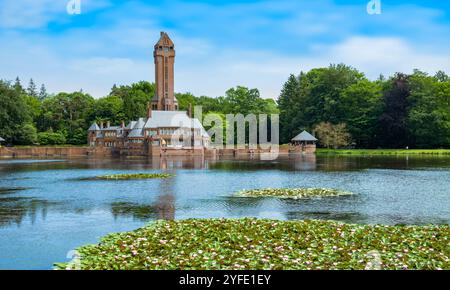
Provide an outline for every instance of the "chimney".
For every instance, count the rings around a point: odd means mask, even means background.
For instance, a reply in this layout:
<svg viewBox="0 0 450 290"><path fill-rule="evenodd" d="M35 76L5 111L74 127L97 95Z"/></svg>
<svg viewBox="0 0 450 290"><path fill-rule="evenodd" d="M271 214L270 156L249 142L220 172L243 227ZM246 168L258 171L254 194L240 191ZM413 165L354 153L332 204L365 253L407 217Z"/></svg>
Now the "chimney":
<svg viewBox="0 0 450 290"><path fill-rule="evenodd" d="M125 123L122 119L121 124L121 128L125 128Z"/></svg>
<svg viewBox="0 0 450 290"><path fill-rule="evenodd" d="M104 124L102 120L100 123L100 129L103 129L104 128Z"/></svg>
<svg viewBox="0 0 450 290"><path fill-rule="evenodd" d="M165 32L163 31L161 31L160 34L161 37L164 36Z"/></svg>
<svg viewBox="0 0 450 290"><path fill-rule="evenodd" d="M151 105L152 104L148 103L147 110L147 117L149 120L152 116L152 110Z"/></svg>
<svg viewBox="0 0 450 290"><path fill-rule="evenodd" d="M110 121L107 121L107 128L111 127L110 126Z"/></svg>

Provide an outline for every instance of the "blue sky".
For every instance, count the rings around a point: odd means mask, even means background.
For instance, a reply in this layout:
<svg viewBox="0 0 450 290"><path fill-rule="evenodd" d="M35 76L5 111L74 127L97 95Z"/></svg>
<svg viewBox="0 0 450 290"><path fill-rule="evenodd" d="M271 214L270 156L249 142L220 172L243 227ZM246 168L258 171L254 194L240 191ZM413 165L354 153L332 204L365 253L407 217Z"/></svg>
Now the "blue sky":
<svg viewBox="0 0 450 290"><path fill-rule="evenodd" d="M45 83L50 92L83 90L97 97L105 96L113 84L127 84L141 80L154 81L152 45L158 40L160 31L167 31L175 43L177 52L176 67L176 91L191 92L197 95L220 96L230 87L241 85L259 89L264 98L277 98L283 83L291 73L297 73L330 64L343 62L360 70L373 80L381 73L388 75L398 71L410 72L416 67L431 73L440 70L450 71L450 1L434 0L381 0L382 15L369 15L366 10L367 0L273 0L269 1L245 0L220 1L214 0L181 1L81 0L81 15L69 15L66 11L67 0L0 0L0 78L13 80L18 75L26 83L31 76L38 83Z"/></svg>

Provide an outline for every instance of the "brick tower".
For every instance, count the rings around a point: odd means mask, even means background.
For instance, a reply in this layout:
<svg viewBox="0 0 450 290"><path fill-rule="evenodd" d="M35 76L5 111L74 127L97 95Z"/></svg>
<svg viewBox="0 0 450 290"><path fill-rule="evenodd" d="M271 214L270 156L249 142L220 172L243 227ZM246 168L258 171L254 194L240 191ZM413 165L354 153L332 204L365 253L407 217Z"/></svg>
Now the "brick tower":
<svg viewBox="0 0 450 290"><path fill-rule="evenodd" d="M174 44L165 31L161 33L159 41L155 44L154 49L155 76L156 92L152 100L152 110L173 111L178 110L178 103L174 93L174 71L175 53Z"/></svg>

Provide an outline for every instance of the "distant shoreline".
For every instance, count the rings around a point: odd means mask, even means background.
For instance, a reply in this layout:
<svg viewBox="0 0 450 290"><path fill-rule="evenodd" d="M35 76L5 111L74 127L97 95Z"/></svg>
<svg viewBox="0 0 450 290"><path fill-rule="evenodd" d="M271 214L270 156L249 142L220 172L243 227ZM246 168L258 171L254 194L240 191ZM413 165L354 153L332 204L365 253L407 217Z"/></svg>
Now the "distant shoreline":
<svg viewBox="0 0 450 290"><path fill-rule="evenodd" d="M450 155L450 149L317 149L316 155Z"/></svg>
<svg viewBox="0 0 450 290"><path fill-rule="evenodd" d="M66 157L87 156L92 154L91 148L86 145L53 145L51 146L28 146L0 147L0 158L14 158L37 157ZM432 156L450 156L450 149L326 149L320 148L314 153L318 156L399 156L413 155L417 156L421 155ZM279 154L302 154L300 153L289 153L283 145L281 145ZM239 152L240 155L245 155L245 152ZM218 154L221 155L228 155L226 154ZM98 155L94 153L93 155Z"/></svg>

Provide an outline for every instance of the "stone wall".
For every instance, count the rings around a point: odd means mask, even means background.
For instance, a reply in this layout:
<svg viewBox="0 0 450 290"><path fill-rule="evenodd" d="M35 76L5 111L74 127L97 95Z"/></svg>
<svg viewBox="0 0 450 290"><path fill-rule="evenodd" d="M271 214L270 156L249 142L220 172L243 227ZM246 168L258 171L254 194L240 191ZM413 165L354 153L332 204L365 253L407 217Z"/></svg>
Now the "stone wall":
<svg viewBox="0 0 450 290"><path fill-rule="evenodd" d="M89 155L90 147L0 147L0 158L18 158L41 157L68 157L85 156Z"/></svg>

